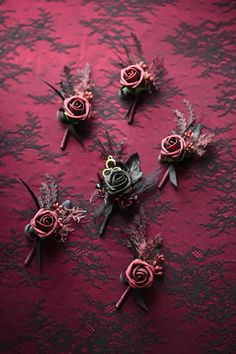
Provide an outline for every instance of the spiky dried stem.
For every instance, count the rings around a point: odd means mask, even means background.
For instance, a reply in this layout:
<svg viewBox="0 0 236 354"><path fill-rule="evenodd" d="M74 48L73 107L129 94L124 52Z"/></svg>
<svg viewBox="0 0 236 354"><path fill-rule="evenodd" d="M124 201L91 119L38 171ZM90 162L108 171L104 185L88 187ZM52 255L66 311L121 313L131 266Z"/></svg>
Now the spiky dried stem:
<svg viewBox="0 0 236 354"><path fill-rule="evenodd" d="M142 46L141 42L137 36L134 32L131 32L131 36L133 40L135 48L137 52L137 57L138 55L139 60L143 60L143 57Z"/></svg>
<svg viewBox="0 0 236 354"><path fill-rule="evenodd" d="M52 175L45 175L45 177L47 181L47 183L42 183L40 189L40 197L38 198L40 203L40 206L47 209L53 209L54 205L57 201L57 185L55 179L56 178Z"/></svg>
<svg viewBox="0 0 236 354"><path fill-rule="evenodd" d="M188 113L188 127L191 127L196 120L196 118L191 104L188 100L184 99L184 101L183 101L186 107L186 109Z"/></svg>
<svg viewBox="0 0 236 354"><path fill-rule="evenodd" d="M183 135L186 130L187 126L187 123L183 113L177 109L176 110L175 108L174 113L176 116L177 133L180 135Z"/></svg>

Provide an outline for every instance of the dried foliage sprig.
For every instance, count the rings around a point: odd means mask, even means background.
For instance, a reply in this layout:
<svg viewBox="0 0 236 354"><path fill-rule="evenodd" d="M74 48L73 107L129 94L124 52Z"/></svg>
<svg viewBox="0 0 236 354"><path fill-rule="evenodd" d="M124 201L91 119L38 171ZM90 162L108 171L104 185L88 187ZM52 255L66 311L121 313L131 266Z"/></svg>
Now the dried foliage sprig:
<svg viewBox="0 0 236 354"><path fill-rule="evenodd" d="M148 67L144 58L142 51L142 45L135 33L131 33L131 37L133 41L133 46L126 46L124 47L127 58L127 62L123 65L126 66L121 69L121 77L120 81L121 85L120 94L123 99L127 99L131 101L129 108L126 115L129 124L132 124L136 107L139 101L141 94L142 96L145 92L152 93L156 92L159 88L160 84L160 77L162 73L164 66L162 57L154 58L152 64Z"/></svg>
<svg viewBox="0 0 236 354"><path fill-rule="evenodd" d="M91 102L93 98L93 92L92 94L93 84L91 78L91 68L89 64L86 64L84 69L78 69L76 73L72 75L71 69L68 65L64 67L62 76L63 78L60 84L60 91L52 85L46 81L43 81L63 100L63 108L60 108L57 113L57 116L61 123L66 124L67 128L64 135L60 146L63 151L65 149L69 138L71 134L80 142L79 135L79 129L81 128L81 124L85 125L91 116L92 114Z"/></svg>
<svg viewBox="0 0 236 354"><path fill-rule="evenodd" d="M174 111L176 118L176 129L172 133L172 134L163 139L161 145L161 151L159 157L159 161L168 163L169 165L165 173L158 186L159 190L163 187L169 177L172 184L177 187L177 179L175 169L175 165L188 158L192 159L196 159L200 158L205 154L207 147L212 140L214 136L212 133L202 133L202 127L200 124L196 124L196 118L191 105L189 101L183 100L186 107L187 115L188 115L186 119L185 114L177 109Z"/></svg>
<svg viewBox="0 0 236 354"><path fill-rule="evenodd" d="M115 160L123 160L126 155L127 157L127 155L124 150L125 144L125 140L118 142L114 140L114 136L113 136L106 130L94 137L94 141L96 146L96 148L100 153L100 154L103 159L107 158L108 155L112 155Z"/></svg>
<svg viewBox="0 0 236 354"><path fill-rule="evenodd" d="M31 262L35 253L38 261L39 271L41 271L42 260L41 259L41 243L49 239L52 239L59 243L61 242L65 242L69 235L73 231L72 224L75 223L79 223L85 216L86 212L82 209L78 207L73 207L71 201L67 200L60 205L57 200L58 189L54 175L46 175L46 183L42 183L40 189L40 196L37 198L32 190L26 182L21 179L22 182L29 192L35 203L37 209L37 213L26 226L24 232L26 238L32 245L30 252L25 261L25 266L28 266Z"/></svg>
<svg viewBox="0 0 236 354"><path fill-rule="evenodd" d="M102 236L105 232L111 216L114 210L125 212L126 211L134 211L139 200L139 196L145 192L153 188L157 185L158 173L158 169L144 178L143 173L141 170L139 155L136 153L131 155L125 163L115 160L112 155L109 155L106 161L104 170L102 171L102 175L99 175L99 182L96 186L96 190L92 196L92 200L96 196L104 199L104 204L100 206L94 215L94 219L98 218L99 216L103 214L104 218L99 231L99 235Z"/></svg>
<svg viewBox="0 0 236 354"><path fill-rule="evenodd" d="M154 282L154 280L160 278L163 274L163 269L164 257L162 253L162 245L163 239L160 235L156 235L152 238L148 238L146 230L147 226L147 221L143 210L141 207L140 213L135 216L134 224L127 232L129 236L127 244L133 251L134 259L128 266L126 269L121 272L120 279L127 287L116 304L117 309L121 308L129 293L133 289L135 292L137 302L145 311L149 311L143 297L142 289L152 286Z"/></svg>

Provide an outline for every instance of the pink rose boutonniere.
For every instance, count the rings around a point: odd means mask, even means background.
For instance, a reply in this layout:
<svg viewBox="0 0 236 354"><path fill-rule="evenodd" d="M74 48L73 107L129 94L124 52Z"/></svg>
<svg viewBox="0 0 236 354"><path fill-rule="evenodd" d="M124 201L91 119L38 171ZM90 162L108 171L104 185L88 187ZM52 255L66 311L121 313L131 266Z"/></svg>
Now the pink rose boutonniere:
<svg viewBox="0 0 236 354"><path fill-rule="evenodd" d="M177 187L178 186L175 168L176 164L188 158L193 159L201 158L205 154L208 144L212 141L213 137L213 133L202 133L202 127L200 124L196 124L196 118L192 109L191 103L184 99L184 101L188 114L188 119L186 119L183 113L176 109L174 112L176 116L177 124L176 130L170 135L164 138L161 143L161 149L159 157L159 161L170 164L165 173L158 186L159 190L163 187L168 178L168 177L173 185Z"/></svg>
<svg viewBox="0 0 236 354"><path fill-rule="evenodd" d="M85 211L78 207L73 207L70 200L66 200L61 204L58 203L57 199L57 185L54 176L50 175L46 175L47 183L42 183L40 190L40 196L37 198L32 190L26 182L21 179L22 182L30 194L36 206L37 210L35 215L25 227L24 233L26 238L32 245L31 249L25 261L25 266L28 266L31 262L35 253L37 257L39 270L40 272L42 267L41 252L41 244L46 244L47 240L52 239L58 243L65 242L70 234L73 230L72 225L73 221L79 223L81 219L85 217Z"/></svg>
<svg viewBox="0 0 236 354"><path fill-rule="evenodd" d="M123 65L121 71L120 84L122 85L120 90L120 94L123 99L127 99L131 101L129 108L126 115L129 124L132 124L136 107L141 96L145 93L152 93L156 92L159 88L160 84L160 77L163 70L163 58L159 57L155 58L150 66L148 66L143 58L142 49L141 43L135 34L131 33L132 38L134 42L134 47L125 47L127 58L127 62L121 64Z"/></svg>
<svg viewBox="0 0 236 354"><path fill-rule="evenodd" d="M121 272L121 280L127 287L116 304L116 308L119 309L125 301L128 294L132 289L135 293L138 304L147 312L148 308L144 300L142 290L153 286L154 282L163 275L163 267L164 257L161 252L162 244L162 237L158 235L151 239L148 239L146 235L146 219L142 207L139 214L135 218L135 226L128 230L129 238L127 245L132 249L134 256L134 260L128 265L126 269Z"/></svg>
<svg viewBox="0 0 236 354"><path fill-rule="evenodd" d="M44 81L48 86L54 90L63 101L63 107L60 108L57 113L57 116L61 123L67 125L67 128L63 138L60 146L63 151L67 144L70 134L72 134L80 143L80 137L81 133L85 130L85 125L88 121L92 114L91 102L93 98L91 76L91 72L90 65L86 64L85 68L82 70L78 70L77 73L73 75L70 68L66 65L63 72L64 76L62 81L60 83L61 90L60 91L52 85L46 81ZM83 123L83 129L81 128Z"/></svg>

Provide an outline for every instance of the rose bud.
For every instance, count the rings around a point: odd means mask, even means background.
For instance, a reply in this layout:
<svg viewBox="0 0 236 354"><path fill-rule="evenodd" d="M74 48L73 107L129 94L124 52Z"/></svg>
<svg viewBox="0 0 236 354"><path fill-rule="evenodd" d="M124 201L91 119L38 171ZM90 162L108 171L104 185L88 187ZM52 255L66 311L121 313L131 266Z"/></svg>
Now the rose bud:
<svg viewBox="0 0 236 354"><path fill-rule="evenodd" d="M39 238L43 239L53 235L57 231L58 227L60 227L57 214L55 211L47 210L43 208L41 208L30 222L30 224L32 228Z"/></svg>
<svg viewBox="0 0 236 354"><path fill-rule="evenodd" d="M124 86L126 86L132 89L134 89L139 86L142 82L143 81L145 72L144 71L140 65L131 65L121 70L121 78L120 83Z"/></svg>
<svg viewBox="0 0 236 354"><path fill-rule="evenodd" d="M66 98L64 101L64 112L68 120L72 123L78 123L89 118L91 114L91 106L87 99L81 96L71 96L73 97Z"/></svg>
<svg viewBox="0 0 236 354"><path fill-rule="evenodd" d="M162 140L161 146L160 159L160 160L167 161L177 161L181 160L184 152L186 148L186 144L184 140L181 136L173 134L173 135L168 136Z"/></svg>
<svg viewBox="0 0 236 354"><path fill-rule="evenodd" d="M135 259L127 268L125 274L130 286L137 289L140 288L150 287L153 283L155 270L153 266L146 262L140 259Z"/></svg>

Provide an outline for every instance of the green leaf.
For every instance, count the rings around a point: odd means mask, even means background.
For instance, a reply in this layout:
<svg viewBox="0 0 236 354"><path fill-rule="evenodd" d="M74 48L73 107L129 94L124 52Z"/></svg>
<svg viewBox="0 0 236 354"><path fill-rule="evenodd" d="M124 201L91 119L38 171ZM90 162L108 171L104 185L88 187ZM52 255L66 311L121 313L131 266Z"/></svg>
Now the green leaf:
<svg viewBox="0 0 236 354"><path fill-rule="evenodd" d="M178 186L177 181L176 172L174 167L173 164L170 164L169 169L169 178L172 184L175 185L176 188Z"/></svg>
<svg viewBox="0 0 236 354"><path fill-rule="evenodd" d="M80 139L74 126L71 124L69 129L74 138L80 143L80 145L84 146L83 145L83 143L81 139Z"/></svg>
<svg viewBox="0 0 236 354"><path fill-rule="evenodd" d="M141 178L143 174L141 170L140 172L140 161L138 153L134 153L134 154L130 156L126 164L130 170L130 175L132 179L132 182L135 183Z"/></svg>
<svg viewBox="0 0 236 354"><path fill-rule="evenodd" d="M193 134L196 139L198 139L199 135L200 137L201 129L201 125L197 125L193 130Z"/></svg>
<svg viewBox="0 0 236 354"><path fill-rule="evenodd" d="M54 86L47 82L48 81L43 80L43 82L47 84L53 91L54 89L54 91L64 102L65 99L61 92L54 87Z"/></svg>
<svg viewBox="0 0 236 354"><path fill-rule="evenodd" d="M146 91L147 89L146 88L142 86L143 87L137 87L135 90L135 94L141 93L142 91Z"/></svg>
<svg viewBox="0 0 236 354"><path fill-rule="evenodd" d="M26 188L30 194L38 210L40 209L40 205L38 200L34 193L27 183L21 178L20 179L21 181Z"/></svg>
<svg viewBox="0 0 236 354"><path fill-rule="evenodd" d="M149 310L145 302L143 297L142 290L140 289L133 289L135 290L135 294L136 300L139 306L143 309L148 312Z"/></svg>
<svg viewBox="0 0 236 354"><path fill-rule="evenodd" d="M130 89L126 86L125 85L122 89L123 94L126 96L127 94L127 96L131 94L131 95L135 95L135 91L131 89Z"/></svg>
<svg viewBox="0 0 236 354"><path fill-rule="evenodd" d="M100 228L99 232L99 236L103 236L109 223L112 213L114 209L114 203L112 203L109 208L106 212L105 217Z"/></svg>

